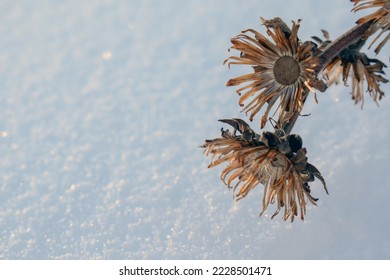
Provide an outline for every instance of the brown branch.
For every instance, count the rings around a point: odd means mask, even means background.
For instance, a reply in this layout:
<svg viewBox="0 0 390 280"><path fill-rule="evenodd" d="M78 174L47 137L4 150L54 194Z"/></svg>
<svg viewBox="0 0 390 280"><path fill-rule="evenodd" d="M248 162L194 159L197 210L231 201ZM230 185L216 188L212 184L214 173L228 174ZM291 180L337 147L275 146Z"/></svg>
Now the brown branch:
<svg viewBox="0 0 390 280"><path fill-rule="evenodd" d="M320 60L320 64L316 68L317 72L319 72L335 57L342 51L359 40L365 35L366 35L366 31L370 28L374 20L372 20L367 22L360 25L357 25L352 28L330 43L323 52L318 55Z"/></svg>

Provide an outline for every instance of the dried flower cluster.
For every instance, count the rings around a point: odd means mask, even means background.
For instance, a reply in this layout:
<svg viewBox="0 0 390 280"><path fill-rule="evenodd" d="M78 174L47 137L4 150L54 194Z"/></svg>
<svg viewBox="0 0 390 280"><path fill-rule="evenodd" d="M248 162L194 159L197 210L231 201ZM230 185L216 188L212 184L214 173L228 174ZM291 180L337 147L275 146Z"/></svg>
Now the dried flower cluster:
<svg viewBox="0 0 390 280"><path fill-rule="evenodd" d="M240 96L238 103L249 116L250 122L266 106L260 121L260 129L264 128L270 117L270 112L274 107L271 118L278 114L273 132L265 131L258 135L243 119L224 119L220 121L234 127L234 132L222 129L221 137L206 141L202 146L206 155L212 155L209 168L221 164L227 164L221 175L222 180L234 193L237 201L244 197L259 184L264 186L261 216L271 204L276 204L277 209L272 218L284 207L284 220L292 220L299 215L304 220L307 202L316 205L317 199L312 196L309 184L316 178L321 182L328 193L325 181L318 169L307 161L307 150L302 145L302 138L297 134L290 133L301 112L308 95L312 92L317 102L316 90L323 92L341 78L345 85L351 84L351 95L355 102L363 105L365 90L377 104L384 94L379 85L389 82L383 75L385 64L378 59L370 58L360 50L369 38L378 31L379 33L370 46L380 37L388 32L390 24L389 14L390 6L389 0L374 0L370 1L350 0L355 3L352 11L356 12L367 8L380 7L377 11L358 20L356 26L332 42L327 31L322 30L325 40L312 36L313 41L302 42L298 36L300 20L293 22L291 29L280 17L269 20L261 19L271 40L253 29L248 29L231 39L232 47L228 50L236 50L240 54L231 56L223 62L229 65L250 65L253 72L229 79L226 86L239 86L237 92ZM379 53L390 37L388 33L385 38L376 48L374 52Z"/></svg>
<svg viewBox="0 0 390 280"><path fill-rule="evenodd" d="M233 134L228 130L222 130L221 138L206 141L202 146L207 154L212 154L212 161L209 168L227 162L227 167L222 171L221 178L235 192L239 188L236 194L238 200L244 197L259 183L264 185L263 208L260 215L265 211L270 203L277 202L277 210L272 217L278 214L281 208L285 206L284 219L293 221L299 210L302 220L306 212L306 199L314 204L318 200L310 195L310 187L308 183L314 181L315 177L322 182L326 191L326 184L321 174L314 166L307 162L306 149L302 147L302 140L299 135L291 134L286 136L283 131L278 130L274 133L270 132L263 132L261 136L253 131L246 122L240 119L226 119L221 121L229 124L235 128Z"/></svg>

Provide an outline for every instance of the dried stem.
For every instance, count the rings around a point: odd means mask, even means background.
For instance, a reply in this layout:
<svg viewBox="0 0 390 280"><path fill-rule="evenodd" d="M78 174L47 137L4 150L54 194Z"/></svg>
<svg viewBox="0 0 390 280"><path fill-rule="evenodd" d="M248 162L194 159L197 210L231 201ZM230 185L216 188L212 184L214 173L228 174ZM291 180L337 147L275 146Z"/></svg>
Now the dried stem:
<svg viewBox="0 0 390 280"><path fill-rule="evenodd" d="M328 45L326 49L317 56L320 60L320 64L315 69L317 73L320 73L327 64L342 51L363 37L371 26L374 21L372 20L361 25L357 25L352 28ZM291 132L301 112L294 112L293 116L289 118L289 120L283 123L282 128L288 136ZM303 105L309 93L308 89L304 94Z"/></svg>
<svg viewBox="0 0 390 280"><path fill-rule="evenodd" d="M285 121L282 125L282 128L286 135L289 135L297 120L300 114L299 112L295 112L291 118L286 122ZM306 90L305 94L304 92L303 105L309 93L309 90Z"/></svg>
<svg viewBox="0 0 390 280"><path fill-rule="evenodd" d="M317 68L317 72L319 72L335 57L342 51L363 37L366 33L366 32L371 26L374 21L374 19L363 24L355 26L346 32L327 46L327 48L321 53L318 56L321 62Z"/></svg>

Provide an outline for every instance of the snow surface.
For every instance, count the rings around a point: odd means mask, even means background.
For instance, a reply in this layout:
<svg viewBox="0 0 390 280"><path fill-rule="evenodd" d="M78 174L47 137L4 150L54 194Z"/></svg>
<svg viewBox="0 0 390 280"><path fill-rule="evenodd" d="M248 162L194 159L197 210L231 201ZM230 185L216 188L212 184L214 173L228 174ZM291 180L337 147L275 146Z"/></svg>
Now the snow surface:
<svg viewBox="0 0 390 280"><path fill-rule="evenodd" d="M328 29L333 39L352 26L359 16L349 12L353 5L348 1L271 0L189 1L174 0L158 1L95 0L83 1L5 1L0 2L0 153L0 259L390 259L390 251L389 169L390 103L388 95L378 106L367 97L364 110L354 105L345 87L339 86L318 94L319 104L311 97L305 106L305 113L311 113L310 117L300 119L293 131L302 135L310 161L320 169L327 182L330 195L326 195L319 182L312 185L313 195L320 198L318 207L310 206L305 221L284 222L281 214L270 220L274 207L260 217L262 187L258 187L245 199L237 203L233 201L232 194L219 179L221 168L206 169L210 159L204 156L199 146L204 140L219 136L221 125L216 119L236 117L247 119L239 110L235 88L225 88L227 79L248 70L238 66L230 70L221 64L228 56L229 39L248 27L264 31L259 22L259 15L265 18L282 17L287 23L302 17L301 40L320 33L321 28ZM388 63L388 46L378 56ZM387 84L383 89L388 93L390 88Z"/></svg>

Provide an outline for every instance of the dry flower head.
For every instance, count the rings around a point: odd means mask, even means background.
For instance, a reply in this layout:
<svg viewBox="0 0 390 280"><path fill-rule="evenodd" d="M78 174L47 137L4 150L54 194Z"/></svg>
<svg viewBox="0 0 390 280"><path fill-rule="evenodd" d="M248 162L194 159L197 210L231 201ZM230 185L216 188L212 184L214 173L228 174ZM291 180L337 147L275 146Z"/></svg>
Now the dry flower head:
<svg viewBox="0 0 390 280"><path fill-rule="evenodd" d="M366 40L360 40L343 50L336 56L324 67L323 72L329 86L334 83L338 83L340 76L345 86L351 85L351 95L356 104L360 103L363 109L365 92L367 92L374 101L378 104L378 101L381 100L384 94L380 87L381 83L386 83L389 81L380 74L384 74L383 70L386 66L384 63L377 59L370 58L364 53L360 51ZM319 49L322 49L331 43L329 33L322 29L322 31L326 40L322 40L315 36L311 37L319 44Z"/></svg>
<svg viewBox="0 0 390 280"><path fill-rule="evenodd" d="M272 20L265 20L261 18L263 24L267 29L267 34L272 38L273 43L257 31L250 29L244 31L231 40L232 45L230 49L236 50L240 52L240 56L231 56L225 62L228 66L236 64L245 65L252 65L254 72L231 79L227 82L227 86L235 86L245 84L236 91L240 96L239 101L240 107L250 100L245 106L243 111L250 114L250 120L252 121L254 117L266 103L267 107L262 117L261 126L263 128L268 118L269 113L272 107L279 102L275 111L280 110L279 117L279 124L284 120L288 120L296 112L300 112L308 91L315 93L314 89L325 90L325 85L316 78L314 69L319 61L312 54L312 44L301 43L297 35L300 24L300 20L292 25L291 31L288 27L279 17Z"/></svg>
<svg viewBox="0 0 390 280"><path fill-rule="evenodd" d="M261 216L270 204L277 203L277 209L272 218L278 214L282 207L284 207L284 220L293 220L299 214L303 221L305 215L307 202L316 205L317 199L311 196L308 183L317 178L322 182L326 191L326 184L320 173L314 166L307 162L306 149L302 147L302 141L299 135L290 135L286 137L279 131L273 132L265 132L260 136L253 131L246 122L240 119L219 120L234 126L234 133L222 129L221 137L211 140L206 140L202 146L205 150L206 155L212 154L210 168L220 164L227 163L226 167L221 174L221 179L228 187L233 189L237 200L244 198L253 189L260 184L264 186Z"/></svg>

